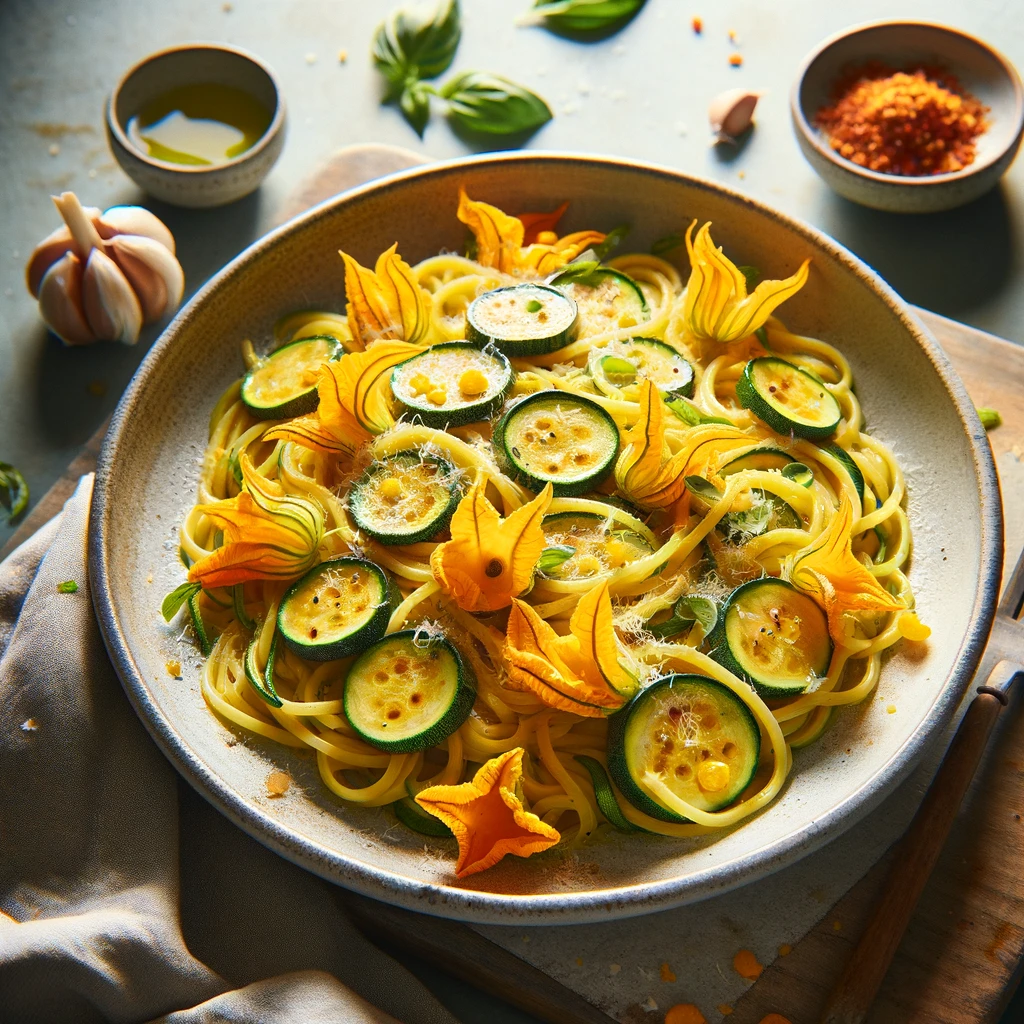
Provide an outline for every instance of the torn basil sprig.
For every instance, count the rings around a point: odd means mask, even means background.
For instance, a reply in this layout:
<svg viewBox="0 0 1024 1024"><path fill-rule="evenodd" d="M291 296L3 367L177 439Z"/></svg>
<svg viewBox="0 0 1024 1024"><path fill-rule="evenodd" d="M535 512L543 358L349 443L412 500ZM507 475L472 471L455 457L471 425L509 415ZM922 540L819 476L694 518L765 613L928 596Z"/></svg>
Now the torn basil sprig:
<svg viewBox="0 0 1024 1024"><path fill-rule="evenodd" d="M510 135L533 131L551 119L552 113L545 101L529 90L501 76L477 71L464 72L439 89L427 83L450 68L461 37L461 18L458 0L439 0L434 4L417 4L395 9L376 30L371 51L375 65L389 83L384 102L396 102L407 121L421 137L430 118L432 96L439 96L447 101L447 117L453 125L471 134Z"/></svg>
<svg viewBox="0 0 1024 1024"><path fill-rule="evenodd" d="M24 512L27 507L29 499L29 490L27 482L21 472L13 466L5 462L0 462L0 505L7 509L7 524L13 524Z"/></svg>
<svg viewBox="0 0 1024 1024"><path fill-rule="evenodd" d="M533 9L519 21L524 24L540 23L560 31L590 33L608 31L622 26L642 8L646 0L535 0Z"/></svg>

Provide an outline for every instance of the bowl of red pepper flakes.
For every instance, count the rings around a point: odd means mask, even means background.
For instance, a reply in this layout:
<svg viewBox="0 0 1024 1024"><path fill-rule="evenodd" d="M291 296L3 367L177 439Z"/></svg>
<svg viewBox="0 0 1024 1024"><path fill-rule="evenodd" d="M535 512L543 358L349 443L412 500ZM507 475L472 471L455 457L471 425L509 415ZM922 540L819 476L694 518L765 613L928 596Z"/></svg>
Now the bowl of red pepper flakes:
<svg viewBox="0 0 1024 1024"><path fill-rule="evenodd" d="M926 22L886 21L852 27L826 40L804 60L791 95L791 113L800 148L817 173L839 194L862 205L893 212L920 213L947 210L975 200L996 185L1017 154L1024 131L1024 87L1014 66L988 44L956 29Z"/></svg>

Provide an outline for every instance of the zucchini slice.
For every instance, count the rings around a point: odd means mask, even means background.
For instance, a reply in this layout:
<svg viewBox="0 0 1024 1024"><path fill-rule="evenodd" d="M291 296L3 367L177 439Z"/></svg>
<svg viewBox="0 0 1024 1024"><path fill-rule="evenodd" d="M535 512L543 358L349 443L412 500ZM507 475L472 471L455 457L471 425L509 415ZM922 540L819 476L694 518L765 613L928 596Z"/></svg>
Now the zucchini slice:
<svg viewBox="0 0 1024 1024"><path fill-rule="evenodd" d="M582 276L571 266L551 280L551 285L572 298L578 307L581 319L581 330L586 334L595 334L637 326L649 320L651 313L642 291L636 281L620 271L604 267L595 268Z"/></svg>
<svg viewBox="0 0 1024 1024"><path fill-rule="evenodd" d="M453 833L442 821L434 816L423 811L412 798L406 797L392 803L391 807L398 821L411 830L422 835L441 838L453 838Z"/></svg>
<svg viewBox="0 0 1024 1024"><path fill-rule="evenodd" d="M468 341L479 346L491 343L507 356L513 357L547 354L566 346L576 339L579 323L578 309L573 299L554 288L539 284L528 283L493 290L478 297L469 306L466 316L466 336Z"/></svg>
<svg viewBox="0 0 1024 1024"><path fill-rule="evenodd" d="M841 419L841 410L837 400L822 382L809 373L790 363L777 357L761 357L748 362L735 388L742 405L781 435L794 435L814 440L827 438L834 433Z"/></svg>
<svg viewBox="0 0 1024 1024"><path fill-rule="evenodd" d="M826 614L813 599L797 590L786 580L767 577L742 584L728 599L709 642L712 657L735 674L749 682L764 698L790 697L802 693L827 674L833 651Z"/></svg>
<svg viewBox="0 0 1024 1024"><path fill-rule="evenodd" d="M612 417L596 402L581 396L550 390L531 394L511 408L498 423L494 431L494 445L510 476L536 492L551 482L555 496L577 496L593 488L610 472L619 451L619 432Z"/></svg>
<svg viewBox="0 0 1024 1024"><path fill-rule="evenodd" d="M623 389L648 378L663 395L691 397L694 389L694 372L690 363L672 347L656 339L643 337L600 347L591 352L588 363L588 369L597 387L609 397L619 398Z"/></svg>
<svg viewBox="0 0 1024 1024"><path fill-rule="evenodd" d="M822 447L824 451L830 454L841 463L851 478L859 498L863 503L865 484L864 478L860 469L850 454L838 444L831 444Z"/></svg>
<svg viewBox="0 0 1024 1024"><path fill-rule="evenodd" d="M726 477L742 471L780 471L786 466L795 462L793 458L778 448L756 448L731 460L718 470L719 476Z"/></svg>
<svg viewBox="0 0 1024 1024"><path fill-rule="evenodd" d="M630 822L622 812L604 766L594 758L584 755L576 755L575 759L586 769L591 778L598 808L609 823L618 831L629 833L645 831Z"/></svg>
<svg viewBox="0 0 1024 1024"><path fill-rule="evenodd" d="M261 419L287 419L313 412L317 407L319 398L316 386L317 372L321 364L339 359L345 352L338 339L324 335L301 339L285 345L273 352L245 375L241 385L241 398L251 413Z"/></svg>
<svg viewBox="0 0 1024 1024"><path fill-rule="evenodd" d="M379 640L361 654L351 666L344 685L343 705L346 718L361 738L376 748L394 753L419 751L439 744L459 728L469 715L476 696L475 682L457 649L445 637L425 635L422 631L411 629L393 633Z"/></svg>
<svg viewBox="0 0 1024 1024"><path fill-rule="evenodd" d="M284 642L295 653L306 660L325 661L339 659L359 652L383 636L389 620L393 603L388 579L383 569L366 559L347 556L322 563L309 571L286 591L278 610L277 627Z"/></svg>
<svg viewBox="0 0 1024 1024"><path fill-rule="evenodd" d="M733 802L749 784L757 768L760 751L760 731L751 710L731 689L705 676L693 674L673 674L655 681L609 719L608 748L608 772L623 796L640 811L660 820L678 823L689 820L665 806L645 788L644 777L649 772L654 773L674 795L703 811L714 812Z"/></svg>
<svg viewBox="0 0 1024 1024"><path fill-rule="evenodd" d="M349 511L358 527L383 545L410 544L426 540L448 527L461 495L456 473L450 465L442 460L413 451L398 453L372 464L352 486L348 496Z"/></svg>
<svg viewBox="0 0 1024 1024"><path fill-rule="evenodd" d="M514 373L507 359L501 352L490 349L486 351L466 342L454 342L436 345L400 364L392 371L391 386L394 396L405 409L419 418L424 425L442 429L488 419L501 407L514 382Z"/></svg>
<svg viewBox="0 0 1024 1024"><path fill-rule="evenodd" d="M559 565L544 572L547 577L560 580L600 577L652 553L653 549L645 538L631 530L624 528L614 520L592 513L565 512L546 515L541 523L548 548L571 548L574 553Z"/></svg>

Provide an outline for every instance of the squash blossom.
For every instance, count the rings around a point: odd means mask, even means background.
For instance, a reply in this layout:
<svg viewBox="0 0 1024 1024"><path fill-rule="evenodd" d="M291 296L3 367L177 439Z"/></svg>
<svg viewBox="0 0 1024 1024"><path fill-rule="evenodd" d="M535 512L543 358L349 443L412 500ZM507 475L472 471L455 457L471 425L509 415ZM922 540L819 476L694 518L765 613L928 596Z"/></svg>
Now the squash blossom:
<svg viewBox="0 0 1024 1024"><path fill-rule="evenodd" d="M506 274L524 277L542 277L557 271L592 246L600 244L606 237L602 232L581 231L558 238L552 230L564 208L547 215L527 215L531 235L545 240L524 246L527 228L523 221L489 204L470 200L461 188L457 216L477 238L477 262Z"/></svg>
<svg viewBox="0 0 1024 1024"><path fill-rule="evenodd" d="M378 257L373 271L363 267L347 253L339 252L345 264L345 282L348 324L355 340L365 347L380 339L400 340L413 344L424 344L431 327L432 302L430 296L419 284L411 268L397 253L397 243Z"/></svg>
<svg viewBox="0 0 1024 1024"><path fill-rule="evenodd" d="M478 477L459 504L450 524L451 540L437 546L431 554L430 563L434 577L444 591L454 598L459 607L470 612L494 611L508 606L513 598L528 588L533 578L534 569L547 541L540 524L553 496L550 483L531 501L503 519L485 496L486 478Z"/></svg>
<svg viewBox="0 0 1024 1024"><path fill-rule="evenodd" d="M862 611L903 611L906 607L903 601L890 594L855 556L851 547L852 507L844 492L838 512L808 550L789 557L789 577L794 586L815 598L827 611L830 635L837 644L845 643L844 614Z"/></svg>
<svg viewBox="0 0 1024 1024"><path fill-rule="evenodd" d="M691 241L695 219L686 232L685 241L691 265L691 271L684 298L683 315L689 330L697 338L731 342L747 337L762 326L777 307L801 289L807 280L810 259L806 259L792 276L783 280L766 280L759 283L752 294L748 296L746 278L712 241L709 222L703 225Z"/></svg>
<svg viewBox="0 0 1024 1024"><path fill-rule="evenodd" d="M635 691L639 683L621 666L607 581L603 581L582 598L570 620L570 634L561 637L527 602L515 600L509 618L504 656L511 688L535 693L547 706L586 717L602 717L620 708Z"/></svg>
<svg viewBox="0 0 1024 1024"><path fill-rule="evenodd" d="M309 448L335 454L352 454L374 435L382 433L396 424L391 405L390 372L395 366L421 351L420 347L399 341L382 341L374 343L364 351L344 354L339 360L322 364L318 371L318 406L315 413L284 422L266 432L264 439L291 441Z"/></svg>
<svg viewBox="0 0 1024 1024"><path fill-rule="evenodd" d="M291 580L303 574L317 562L319 545L323 535L324 513L314 500L285 492L280 483L266 479L258 473L245 452L239 459L243 480L243 489L236 497L198 506L203 514L224 532L224 545L191 565L188 576L190 582L199 583L206 589L231 586L251 580L268 579Z"/></svg>
<svg viewBox="0 0 1024 1024"><path fill-rule="evenodd" d="M443 822L450 828L460 846L455 875L460 878L489 869L509 853L524 858L553 846L560 841L560 833L526 808L520 795L522 774L523 747L516 747L487 761L476 773L472 781L456 785L440 785L427 787L414 798L423 809Z"/></svg>

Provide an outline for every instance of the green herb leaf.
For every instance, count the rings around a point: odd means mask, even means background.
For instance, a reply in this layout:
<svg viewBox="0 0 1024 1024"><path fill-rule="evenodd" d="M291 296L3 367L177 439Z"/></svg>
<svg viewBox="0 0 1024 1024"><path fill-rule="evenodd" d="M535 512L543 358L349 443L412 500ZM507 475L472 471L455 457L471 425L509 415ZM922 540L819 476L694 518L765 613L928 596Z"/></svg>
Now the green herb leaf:
<svg viewBox="0 0 1024 1024"><path fill-rule="evenodd" d="M557 568L574 555L576 551L575 547L568 545L557 545L544 548L535 569L543 574Z"/></svg>
<svg viewBox="0 0 1024 1024"><path fill-rule="evenodd" d="M170 622L189 598L201 590L201 584L197 583L185 582L165 597L161 606L161 612L166 622Z"/></svg>
<svg viewBox="0 0 1024 1024"><path fill-rule="evenodd" d="M21 472L10 464L0 461L0 504L8 510L7 520L8 524L13 524L24 512L27 507L29 499L29 490L27 482Z"/></svg>
<svg viewBox="0 0 1024 1024"><path fill-rule="evenodd" d="M722 492L707 480L701 476L695 475L689 475L684 478L686 488L692 493L703 500L713 504L718 502L722 496Z"/></svg>
<svg viewBox="0 0 1024 1024"><path fill-rule="evenodd" d="M539 22L562 31L575 32L596 32L605 31L623 25L641 9L646 0L537 0L531 13L522 19L524 23Z"/></svg>
<svg viewBox="0 0 1024 1024"><path fill-rule="evenodd" d="M402 95L408 85L421 79L433 79L443 73L451 64L461 37L461 20L458 0L440 0L436 3L419 3L396 9L378 27L374 36L371 53L376 66L389 83L389 98L393 99Z"/></svg>
<svg viewBox="0 0 1024 1024"><path fill-rule="evenodd" d="M758 267L747 265L743 265L736 267L743 275L746 280L746 284L748 291L753 290L756 286L761 274Z"/></svg>
<svg viewBox="0 0 1024 1024"><path fill-rule="evenodd" d="M708 597L697 595L683 595L676 603L673 610L674 615L684 621L699 622L706 637L715 627L718 617L718 608L716 603Z"/></svg>
<svg viewBox="0 0 1024 1024"><path fill-rule="evenodd" d="M597 804L602 814L615 829L622 832L644 831L627 820L619 805L604 766L598 760L586 755L576 755L576 759L587 771L591 778Z"/></svg>
<svg viewBox="0 0 1024 1024"><path fill-rule="evenodd" d="M977 412L983 426L986 431L999 427L1002 423L1002 419L1000 413L995 409L983 407L978 407Z"/></svg>
<svg viewBox="0 0 1024 1024"><path fill-rule="evenodd" d="M62 594L76 594L79 588L77 582L73 580L68 580L58 584L56 590Z"/></svg>
<svg viewBox="0 0 1024 1024"><path fill-rule="evenodd" d="M785 465L781 471L782 476L806 488L812 487L814 479L813 473L809 467L804 464L797 462L793 462Z"/></svg>
<svg viewBox="0 0 1024 1024"><path fill-rule="evenodd" d="M434 90L423 82L413 80L407 83L400 96L399 105L404 117L422 139L425 128L430 116L430 97Z"/></svg>
<svg viewBox="0 0 1024 1024"><path fill-rule="evenodd" d="M593 273L600 265L598 261L590 259L577 259L564 267L550 278L549 283L556 286L577 282L586 284Z"/></svg>
<svg viewBox="0 0 1024 1024"><path fill-rule="evenodd" d="M653 242L650 248L650 254L658 256L663 256L681 247L684 243L684 236L678 233L673 233L662 237Z"/></svg>
<svg viewBox="0 0 1024 1024"><path fill-rule="evenodd" d="M592 251L599 261L604 261L613 250L619 246L624 238L629 234L631 227L628 223L617 227L608 232L604 240L597 245L592 247Z"/></svg>
<svg viewBox="0 0 1024 1024"><path fill-rule="evenodd" d="M449 103L448 118L465 131L478 134L505 135L534 131L550 120L553 115L545 101L527 89L501 76L482 72L469 71L459 75L444 86L440 93Z"/></svg>
<svg viewBox="0 0 1024 1024"><path fill-rule="evenodd" d="M707 416L701 412L698 408L684 398L678 396L665 402L666 407L670 409L676 417L688 426L695 426L703 424L712 423L732 425L730 421L724 418Z"/></svg>

